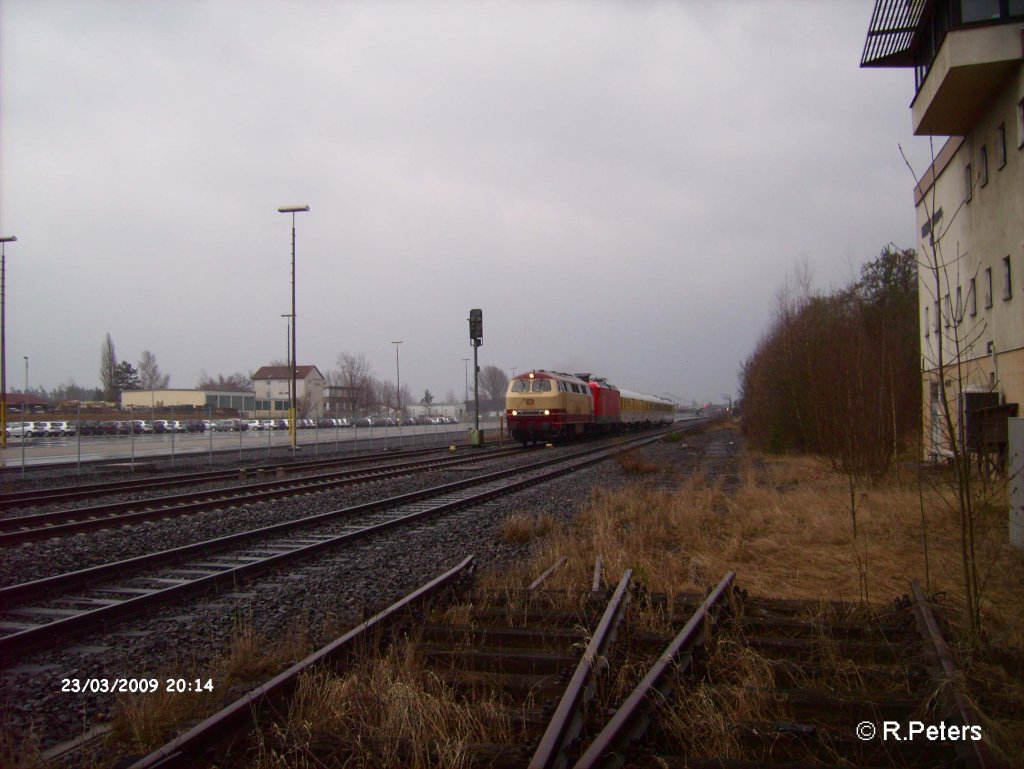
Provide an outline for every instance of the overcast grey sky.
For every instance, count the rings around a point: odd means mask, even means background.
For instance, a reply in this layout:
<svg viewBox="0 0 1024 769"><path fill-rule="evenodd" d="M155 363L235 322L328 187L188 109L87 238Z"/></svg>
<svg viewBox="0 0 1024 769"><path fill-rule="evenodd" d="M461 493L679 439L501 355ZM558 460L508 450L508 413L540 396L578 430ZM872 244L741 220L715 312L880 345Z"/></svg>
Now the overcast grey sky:
<svg viewBox="0 0 1024 769"><path fill-rule="evenodd" d="M247 373L286 354L286 315L290 308L290 218L278 206L307 203L312 211L297 216L298 362L333 370L339 352L366 354L379 378L395 378L395 340L401 340L401 379L418 399L425 389L462 396L470 307L484 309L483 365L596 372L626 388L703 400L737 392L737 373L771 317L777 291L799 261L807 260L820 286L845 284L889 242L914 246L913 180L899 155L899 142L923 170L929 141L910 135L913 71L858 68L873 0L497 1L0 0L0 232L19 237L7 252L7 361L9 385L22 387L24 355L30 356L30 386L98 385L101 344L109 331L119 359L137 363L143 350L152 350L173 387L195 388L200 374Z"/></svg>

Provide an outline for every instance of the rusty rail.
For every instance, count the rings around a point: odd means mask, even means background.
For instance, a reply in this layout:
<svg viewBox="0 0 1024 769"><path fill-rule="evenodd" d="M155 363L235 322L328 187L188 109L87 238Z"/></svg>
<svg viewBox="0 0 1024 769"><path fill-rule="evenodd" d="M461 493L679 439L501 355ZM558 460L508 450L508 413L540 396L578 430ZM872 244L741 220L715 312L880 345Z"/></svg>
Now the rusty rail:
<svg viewBox="0 0 1024 769"><path fill-rule="evenodd" d="M930 666L929 671L946 701L951 700L953 715L964 727L980 726L978 715L973 706L964 695L962 683L950 650L943 637L924 590L916 582L912 582L913 607L926 655L937 659L939 667ZM976 769L995 769L1004 765L997 761L983 740L962 740L955 743L957 755L967 766Z"/></svg>
<svg viewBox="0 0 1024 769"><path fill-rule="evenodd" d="M413 604L430 596L451 584L469 569L473 561L473 556L469 556L456 566L351 630L321 649L242 697L170 742L131 765L128 769L169 769L173 767L190 766L202 751L253 722L261 708L270 701L287 698L294 690L301 675L309 669L346 654L354 643L370 630L386 622L392 621L398 614Z"/></svg>
<svg viewBox="0 0 1024 769"><path fill-rule="evenodd" d="M567 766L566 750L577 740L584 723L583 708L585 702L591 699L596 688L596 675L607 666L607 655L624 616L630 595L629 590L633 571L629 569L623 575L577 667L529 764L529 769L550 769Z"/></svg>
<svg viewBox="0 0 1024 769"><path fill-rule="evenodd" d="M675 675L686 670L692 662L693 651L704 643L707 620L713 617L718 605L728 594L736 573L729 571L700 606L619 708L576 763L574 769L592 769L596 767L622 766L624 761L620 751L645 731L650 720L649 712L652 705L665 700L673 689Z"/></svg>

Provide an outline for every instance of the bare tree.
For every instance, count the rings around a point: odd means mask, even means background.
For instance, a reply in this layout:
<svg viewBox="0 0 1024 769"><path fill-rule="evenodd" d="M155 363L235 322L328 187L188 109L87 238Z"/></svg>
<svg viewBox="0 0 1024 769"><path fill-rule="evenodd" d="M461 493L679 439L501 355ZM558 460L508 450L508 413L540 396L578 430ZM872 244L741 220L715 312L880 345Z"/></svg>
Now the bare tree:
<svg viewBox="0 0 1024 769"><path fill-rule="evenodd" d="M111 335L107 333L101 350L100 379L104 399L112 402L118 400L119 391L117 383L117 360Z"/></svg>
<svg viewBox="0 0 1024 769"><path fill-rule="evenodd" d="M226 377L222 374L217 375L216 378L210 376L203 369L200 374L200 381L196 388L198 390L249 392L253 390L251 377L240 372L229 375Z"/></svg>
<svg viewBox="0 0 1024 769"><path fill-rule="evenodd" d="M371 366L364 354L353 355L346 353L339 353L337 360L338 370L329 372L328 381L332 386L344 388L348 393L351 410L351 415L354 419L359 413L370 410L375 403L375 392L374 379Z"/></svg>
<svg viewBox="0 0 1024 769"><path fill-rule="evenodd" d="M168 374L162 374L155 356L152 352L144 350L140 359L138 369L139 380L141 385L141 389L148 390L164 389L168 386L170 377Z"/></svg>
<svg viewBox="0 0 1024 769"><path fill-rule="evenodd" d="M487 365L481 369L479 377L479 384L482 398L488 400L503 400L509 383L509 378L501 368L491 365Z"/></svg>

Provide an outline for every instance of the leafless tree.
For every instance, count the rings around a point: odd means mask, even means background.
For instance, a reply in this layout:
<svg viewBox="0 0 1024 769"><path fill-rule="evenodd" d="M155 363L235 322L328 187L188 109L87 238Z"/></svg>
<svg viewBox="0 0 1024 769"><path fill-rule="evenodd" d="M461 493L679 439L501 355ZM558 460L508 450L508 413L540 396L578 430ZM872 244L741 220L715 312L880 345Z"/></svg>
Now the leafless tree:
<svg viewBox="0 0 1024 769"><path fill-rule="evenodd" d="M493 365L482 366L479 377L479 384L482 398L488 400L503 400L509 383L509 378L502 369Z"/></svg>
<svg viewBox="0 0 1024 769"><path fill-rule="evenodd" d="M142 354L139 363L138 369L141 388L145 390L150 390L163 389L168 386L170 378L169 374L161 374L155 355L146 349Z"/></svg>
<svg viewBox="0 0 1024 769"><path fill-rule="evenodd" d="M338 369L328 373L328 383L333 386L343 388L350 394L351 415L354 419L358 414L370 411L375 404L375 392L374 379L371 365L364 354L353 355L346 353L339 353L337 360Z"/></svg>
<svg viewBox="0 0 1024 769"><path fill-rule="evenodd" d="M215 377L211 377L203 369L200 374L200 380L196 389L201 390L247 392L252 391L253 387L251 377L246 374L240 373L236 373L226 376L220 374Z"/></svg>
<svg viewBox="0 0 1024 769"><path fill-rule="evenodd" d="M104 399L108 401L117 401L119 393L117 385L117 360L111 335L107 333L101 350L100 379Z"/></svg>

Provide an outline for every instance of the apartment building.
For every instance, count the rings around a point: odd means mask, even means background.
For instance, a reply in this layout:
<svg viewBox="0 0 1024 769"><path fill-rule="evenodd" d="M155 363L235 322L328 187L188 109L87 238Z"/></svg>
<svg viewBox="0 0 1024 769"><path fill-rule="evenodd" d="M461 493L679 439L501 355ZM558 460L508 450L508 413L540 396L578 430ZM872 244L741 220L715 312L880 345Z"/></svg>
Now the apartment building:
<svg viewBox="0 0 1024 769"><path fill-rule="evenodd" d="M920 338L926 451L941 457L950 439L941 428L938 370L942 362L947 391L956 393L957 436L961 441L981 440L1005 445L1006 417L1015 416L1024 399L1024 0L876 0L861 65L865 67L904 67L914 69L915 94L910 109L916 135L941 137L931 167L915 170L921 174L913 192L918 226Z"/></svg>

